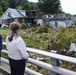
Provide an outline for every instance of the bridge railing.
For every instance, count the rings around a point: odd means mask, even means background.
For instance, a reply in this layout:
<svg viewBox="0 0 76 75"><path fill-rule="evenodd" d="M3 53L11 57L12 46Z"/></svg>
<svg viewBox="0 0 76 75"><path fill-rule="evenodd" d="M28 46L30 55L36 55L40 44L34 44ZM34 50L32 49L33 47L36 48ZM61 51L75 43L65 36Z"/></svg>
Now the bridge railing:
<svg viewBox="0 0 76 75"><path fill-rule="evenodd" d="M44 56L49 57L47 58L51 58L50 63L48 63L36 60L29 57L27 62L34 65L44 68L50 71L50 75L56 75L60 74L61 75L76 75L76 72L63 68L62 68L58 66L57 65L57 60L60 60L68 62L75 64L76 64L76 58L71 57L58 54L56 54L44 51L32 48L27 47L27 51L30 52ZM31 75L43 75L39 73L31 70L28 68L26 68L26 73L30 74ZM2 62L7 63L5 64L9 64L8 60L7 60L3 58L1 58ZM2 50L2 53L7 54L8 54L8 51L6 50ZM3 45L6 45L4 42ZM30 72L29 73L29 71L30 71Z"/></svg>

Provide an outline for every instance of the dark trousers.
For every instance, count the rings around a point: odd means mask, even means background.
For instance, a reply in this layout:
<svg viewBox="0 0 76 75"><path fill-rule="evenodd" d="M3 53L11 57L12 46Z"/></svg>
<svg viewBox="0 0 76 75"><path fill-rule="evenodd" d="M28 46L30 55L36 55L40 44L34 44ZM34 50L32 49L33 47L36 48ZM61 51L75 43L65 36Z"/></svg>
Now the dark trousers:
<svg viewBox="0 0 76 75"><path fill-rule="evenodd" d="M1 49L0 51L0 63L1 61Z"/></svg>
<svg viewBox="0 0 76 75"><path fill-rule="evenodd" d="M10 58L9 57L9 62L11 71L11 75L24 75L26 62L28 60L21 59L23 60L14 60Z"/></svg>

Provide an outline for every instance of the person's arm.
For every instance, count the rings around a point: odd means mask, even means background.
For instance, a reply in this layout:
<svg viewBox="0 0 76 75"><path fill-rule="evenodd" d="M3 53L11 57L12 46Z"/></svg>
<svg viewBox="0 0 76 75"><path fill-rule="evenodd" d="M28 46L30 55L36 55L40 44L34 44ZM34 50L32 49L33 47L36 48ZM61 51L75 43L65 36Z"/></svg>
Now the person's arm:
<svg viewBox="0 0 76 75"><path fill-rule="evenodd" d="M0 50L2 50L2 35L0 35Z"/></svg>
<svg viewBox="0 0 76 75"><path fill-rule="evenodd" d="M16 44L17 47L20 51L23 59L28 59L28 53L26 51L26 46L23 40L21 38Z"/></svg>

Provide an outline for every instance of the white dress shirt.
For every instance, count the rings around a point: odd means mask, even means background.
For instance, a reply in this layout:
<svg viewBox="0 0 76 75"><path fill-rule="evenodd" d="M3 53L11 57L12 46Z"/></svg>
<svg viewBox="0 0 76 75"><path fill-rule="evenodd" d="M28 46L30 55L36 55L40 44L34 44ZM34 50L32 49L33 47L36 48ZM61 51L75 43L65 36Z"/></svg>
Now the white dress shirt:
<svg viewBox="0 0 76 75"><path fill-rule="evenodd" d="M23 40L20 36L18 37L16 37L14 36L12 41L10 42L9 43L8 37L7 35L6 42L6 47L8 51L8 56L12 59L16 60L27 59L28 57L28 53L26 51L26 46Z"/></svg>

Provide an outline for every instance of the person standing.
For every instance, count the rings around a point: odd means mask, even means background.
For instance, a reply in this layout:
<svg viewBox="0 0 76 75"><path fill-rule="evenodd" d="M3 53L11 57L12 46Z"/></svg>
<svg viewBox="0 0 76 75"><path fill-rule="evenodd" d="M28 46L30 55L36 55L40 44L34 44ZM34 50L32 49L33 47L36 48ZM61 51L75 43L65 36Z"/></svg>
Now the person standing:
<svg viewBox="0 0 76 75"><path fill-rule="evenodd" d="M2 44L2 35L0 33L0 63L1 61L1 56Z"/></svg>
<svg viewBox="0 0 76 75"><path fill-rule="evenodd" d="M26 62L28 58L28 54L26 50L26 46L23 40L19 34L20 34L20 31L21 27L20 23L16 22L12 22L10 25L10 32L6 38L6 47L8 51L9 61L9 63L11 71L11 75L24 75Z"/></svg>

